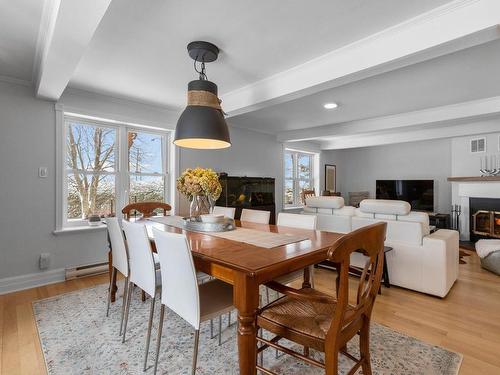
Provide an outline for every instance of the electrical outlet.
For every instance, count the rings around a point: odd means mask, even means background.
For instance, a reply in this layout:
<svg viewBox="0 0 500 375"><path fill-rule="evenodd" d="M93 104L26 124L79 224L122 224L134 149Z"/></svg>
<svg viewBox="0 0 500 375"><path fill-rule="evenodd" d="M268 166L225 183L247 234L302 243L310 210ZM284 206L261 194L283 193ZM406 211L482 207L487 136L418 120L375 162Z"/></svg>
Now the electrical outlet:
<svg viewBox="0 0 500 375"><path fill-rule="evenodd" d="M40 270L44 270L49 268L50 260L50 253L42 253L40 254L39 263L39 268Z"/></svg>
<svg viewBox="0 0 500 375"><path fill-rule="evenodd" d="M48 168L46 167L39 167L38 172L39 179L40 178L46 178L48 175Z"/></svg>

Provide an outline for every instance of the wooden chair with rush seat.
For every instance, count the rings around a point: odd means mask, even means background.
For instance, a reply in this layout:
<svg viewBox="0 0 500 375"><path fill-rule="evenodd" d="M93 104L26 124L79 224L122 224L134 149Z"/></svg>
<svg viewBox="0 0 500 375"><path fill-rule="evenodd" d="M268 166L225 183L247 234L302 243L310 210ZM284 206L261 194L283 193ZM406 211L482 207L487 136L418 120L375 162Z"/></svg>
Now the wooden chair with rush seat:
<svg viewBox="0 0 500 375"><path fill-rule="evenodd" d="M371 368L369 344L370 324L372 310L382 277L386 223L377 223L357 230L342 238L340 245L335 251L330 250L327 258L337 266L336 298L311 288L294 289L273 281L265 285L285 295L284 296L262 308L257 317L257 331L263 329L275 335L272 339L257 337L258 346L257 353L271 347L300 359L307 363L325 369L326 375L333 375L338 373L339 354L342 354L356 363L347 374L352 375L361 367L364 375L371 375ZM356 299L349 299L349 275L350 255L357 250L362 251L367 259L357 290ZM347 352L347 344L357 333L359 337L359 346L360 358L355 357ZM282 338L292 341L304 347L303 354L278 344ZM325 353L324 363L309 357L309 347ZM257 369L266 374L275 375L273 371L263 368L264 364L257 363Z"/></svg>

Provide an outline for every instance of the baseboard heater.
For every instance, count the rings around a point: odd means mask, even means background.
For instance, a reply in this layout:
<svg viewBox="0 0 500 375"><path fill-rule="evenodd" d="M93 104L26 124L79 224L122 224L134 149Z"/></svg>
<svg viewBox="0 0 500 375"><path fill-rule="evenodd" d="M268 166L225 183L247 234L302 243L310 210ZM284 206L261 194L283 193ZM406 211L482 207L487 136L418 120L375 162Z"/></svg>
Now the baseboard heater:
<svg viewBox="0 0 500 375"><path fill-rule="evenodd" d="M70 280L88 276L97 275L102 274L108 272L109 267L107 262L102 262L104 263L99 263L87 265L83 265L71 268L66 269L65 276L65 280Z"/></svg>

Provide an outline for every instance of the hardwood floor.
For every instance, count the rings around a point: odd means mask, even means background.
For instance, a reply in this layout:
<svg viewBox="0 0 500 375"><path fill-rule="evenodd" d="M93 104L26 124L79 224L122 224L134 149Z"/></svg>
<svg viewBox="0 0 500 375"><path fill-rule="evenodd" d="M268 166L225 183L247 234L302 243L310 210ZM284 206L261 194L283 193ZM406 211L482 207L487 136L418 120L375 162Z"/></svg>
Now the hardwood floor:
<svg viewBox="0 0 500 375"><path fill-rule="evenodd" d="M394 287L383 288L382 295L377 297L374 312L374 320L397 330L425 341L462 353L464 357L460 375L491 375L500 373L500 278L480 268L478 255L473 254L465 259L467 264L460 265L460 274L459 279L445 300ZM45 366L39 343L31 306L32 301L108 282L108 275L100 275L46 286L0 296L0 374L5 375L30 374L45 374ZM334 273L326 270L316 270L316 287L327 292L332 291L334 283Z"/></svg>

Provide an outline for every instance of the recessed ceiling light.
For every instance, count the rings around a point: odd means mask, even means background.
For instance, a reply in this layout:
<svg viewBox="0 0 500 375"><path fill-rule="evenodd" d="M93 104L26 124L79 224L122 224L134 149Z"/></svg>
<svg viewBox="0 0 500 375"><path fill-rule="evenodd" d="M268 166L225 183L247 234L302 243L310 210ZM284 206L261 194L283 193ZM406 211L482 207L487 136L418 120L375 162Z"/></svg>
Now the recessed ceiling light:
<svg viewBox="0 0 500 375"><path fill-rule="evenodd" d="M334 102L330 102L332 103L328 103L324 104L324 108L327 109L334 109L338 107L338 104Z"/></svg>

